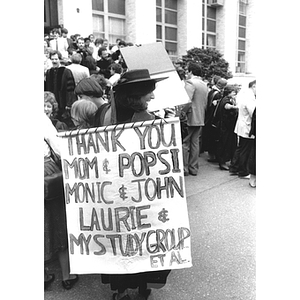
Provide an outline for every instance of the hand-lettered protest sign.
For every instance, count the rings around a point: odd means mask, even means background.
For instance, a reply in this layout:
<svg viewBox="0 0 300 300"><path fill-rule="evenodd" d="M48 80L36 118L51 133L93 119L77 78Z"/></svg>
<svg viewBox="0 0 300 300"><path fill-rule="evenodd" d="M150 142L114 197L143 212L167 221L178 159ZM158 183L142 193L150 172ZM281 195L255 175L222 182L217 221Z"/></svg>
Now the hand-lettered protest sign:
<svg viewBox="0 0 300 300"><path fill-rule="evenodd" d="M188 268L192 266L191 258L190 233L183 173L182 151L179 118L172 118L102 127L71 131L57 134L61 139L61 154L63 171L70 259L71 272L79 274L96 273L132 273L170 269Z"/></svg>

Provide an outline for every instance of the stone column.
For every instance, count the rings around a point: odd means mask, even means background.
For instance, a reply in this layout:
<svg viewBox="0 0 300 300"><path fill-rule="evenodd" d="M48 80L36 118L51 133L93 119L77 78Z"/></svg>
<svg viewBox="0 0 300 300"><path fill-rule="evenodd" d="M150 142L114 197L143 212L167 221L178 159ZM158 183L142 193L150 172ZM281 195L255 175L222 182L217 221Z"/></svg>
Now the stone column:
<svg viewBox="0 0 300 300"><path fill-rule="evenodd" d="M235 73L235 69L237 56L237 48L238 26L238 0L225 1L224 6L217 8L217 26L216 30L217 34L217 38L216 42L217 48L224 56L224 58L229 64L229 68L232 73Z"/></svg>
<svg viewBox="0 0 300 300"><path fill-rule="evenodd" d="M202 41L202 1L200 0L187 0L186 3L187 18L186 33L186 50L189 50L194 47L201 47ZM182 24L178 24L179 27Z"/></svg>
<svg viewBox="0 0 300 300"><path fill-rule="evenodd" d="M187 47L187 0L177 1L178 8L177 6L177 26L178 26L177 30L178 34L177 40L178 50L178 56L181 57L182 55L186 55Z"/></svg>

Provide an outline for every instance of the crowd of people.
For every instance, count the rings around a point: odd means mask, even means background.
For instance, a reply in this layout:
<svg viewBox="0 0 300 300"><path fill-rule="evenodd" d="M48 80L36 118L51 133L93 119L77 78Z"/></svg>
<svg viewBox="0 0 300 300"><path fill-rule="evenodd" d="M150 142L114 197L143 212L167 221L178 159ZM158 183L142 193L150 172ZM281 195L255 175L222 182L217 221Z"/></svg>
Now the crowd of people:
<svg viewBox="0 0 300 300"><path fill-rule="evenodd" d="M50 33L44 35L44 90L54 93L58 105L57 118L64 122L70 127L73 125L70 118L70 111L71 105L78 99L73 91L80 81L85 78L94 78L100 84L103 91L102 99L109 100L111 88L115 85L121 74L127 70L126 64L120 52L120 48L125 47L132 46L132 43L117 39L115 45L109 45L108 40L100 38L95 39L93 33L87 37L83 37L79 34L75 34L68 37L68 30L65 28L54 28Z"/></svg>
<svg viewBox="0 0 300 300"><path fill-rule="evenodd" d="M148 104L154 97L155 83L166 78L151 79L148 69L128 70L119 48L132 46L132 44L118 39L115 45L110 47L106 39L95 39L93 33L85 38L78 34L72 35L69 39L67 28L55 29L44 39L45 51L44 80L45 144L45 177L53 175L57 170L57 165L54 165L52 152L60 153L55 132L154 119L162 117L179 116L181 124L184 171L184 176L197 176L199 168L198 157L204 152L208 153L208 162L219 164L220 169L243 178L249 178L250 187L256 187L255 147L256 127L256 80L250 82L247 92L240 92L242 86L229 84L227 80L215 75L209 83L202 80L201 63L189 62L185 69L178 68L177 72L191 101L186 104L171 108L166 108L163 113L147 111ZM78 281L78 276L69 273L65 208L63 194L55 201L45 200L45 262L57 254L62 272L62 286L68 290ZM116 291L113 295L113 300L129 299L127 288L138 288L140 294L146 299L152 291L146 285L154 280L164 285L170 272L166 271L150 272L126 275L114 274L102 274L102 283L109 283L112 291ZM45 289L54 281L54 275L47 273L45 268Z"/></svg>
<svg viewBox="0 0 300 300"><path fill-rule="evenodd" d="M184 70L180 66L177 70L180 79L184 81L184 86L192 102L180 106L178 110L180 114L183 148L184 176L192 175L197 176L199 167L198 162L198 157L202 153L207 152L208 156L208 162L214 163L218 163L220 170L229 171L230 175L236 175L240 178L249 179L249 186L256 188L256 80L249 82L248 87L242 91L242 85L237 83L233 84L229 84L227 80L217 75L213 76L210 82L203 80L201 76L202 75L201 64L191 61Z"/></svg>

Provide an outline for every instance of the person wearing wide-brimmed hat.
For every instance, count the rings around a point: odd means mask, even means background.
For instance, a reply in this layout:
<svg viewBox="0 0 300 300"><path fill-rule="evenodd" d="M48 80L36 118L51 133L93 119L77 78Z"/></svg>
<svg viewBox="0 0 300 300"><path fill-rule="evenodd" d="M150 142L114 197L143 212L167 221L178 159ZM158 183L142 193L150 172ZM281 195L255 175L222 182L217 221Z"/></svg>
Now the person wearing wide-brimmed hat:
<svg viewBox="0 0 300 300"><path fill-rule="evenodd" d="M135 122L155 119L155 115L147 111L148 104L154 97L153 91L155 90L156 82L166 79L168 77L155 78L151 78L148 69L137 69L124 72L114 89L114 96L111 104L107 104L102 106L98 109L99 113L96 120L97 126ZM102 283L109 283L112 290L118 292L113 294L113 300L126 300L131 299L127 293L128 288L134 289L138 288L139 294L147 299L152 290L147 288L147 283L155 283L157 288L165 285L170 270L161 270L163 271L144 272L132 274L102 274Z"/></svg>
<svg viewBox="0 0 300 300"><path fill-rule="evenodd" d="M100 107L95 118L95 126L99 126L140 121L151 120L155 119L155 115L147 111L148 104L154 97L153 90L154 92L156 83L167 78L168 77L155 78L151 78L148 69L137 69L128 71L122 74L119 80L113 89L113 99L111 103Z"/></svg>

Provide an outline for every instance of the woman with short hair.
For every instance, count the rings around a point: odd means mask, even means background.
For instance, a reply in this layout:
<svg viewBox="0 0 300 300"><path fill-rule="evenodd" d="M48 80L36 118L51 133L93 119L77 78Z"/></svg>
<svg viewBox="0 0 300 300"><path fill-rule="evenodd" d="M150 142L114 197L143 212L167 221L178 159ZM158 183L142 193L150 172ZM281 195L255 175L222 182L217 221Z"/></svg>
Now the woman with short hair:
<svg viewBox="0 0 300 300"><path fill-rule="evenodd" d="M81 99L73 103L72 107L71 108L71 117L73 122L77 129L87 128L91 127L93 122L94 116L97 110L97 105L90 101L85 99Z"/></svg>
<svg viewBox="0 0 300 300"><path fill-rule="evenodd" d="M48 91L45 91L44 94L44 112L50 119L52 123L55 127L57 131L66 131L68 130L68 126L63 122L59 121L56 117L57 117L58 109L58 104L53 93Z"/></svg>

